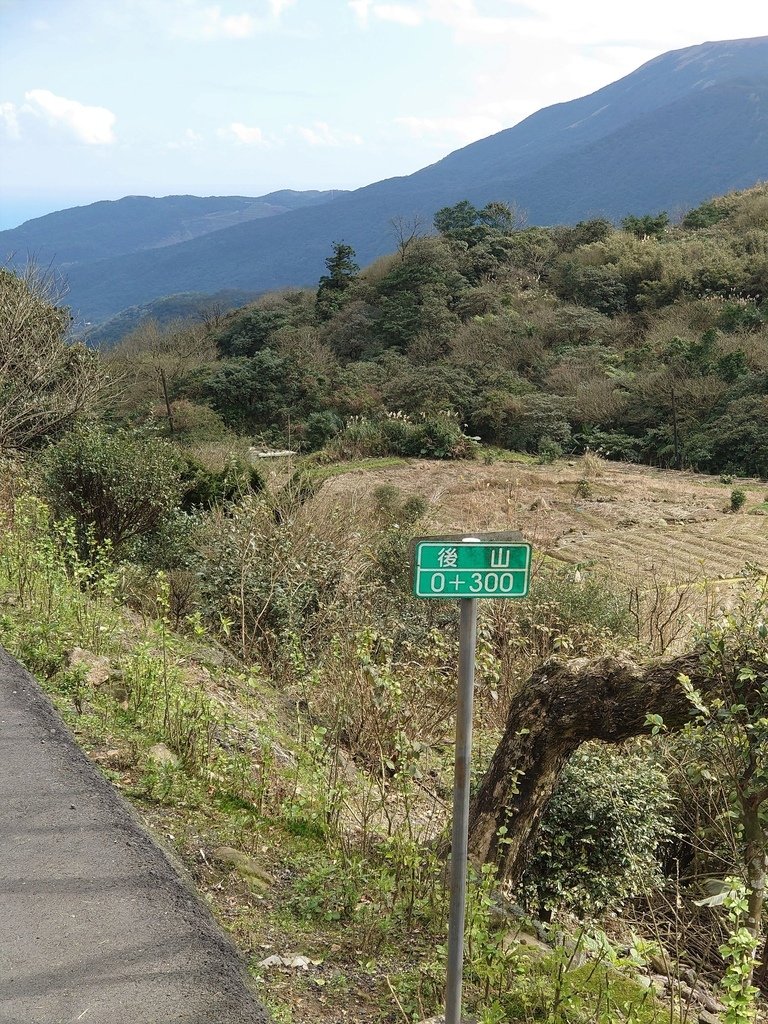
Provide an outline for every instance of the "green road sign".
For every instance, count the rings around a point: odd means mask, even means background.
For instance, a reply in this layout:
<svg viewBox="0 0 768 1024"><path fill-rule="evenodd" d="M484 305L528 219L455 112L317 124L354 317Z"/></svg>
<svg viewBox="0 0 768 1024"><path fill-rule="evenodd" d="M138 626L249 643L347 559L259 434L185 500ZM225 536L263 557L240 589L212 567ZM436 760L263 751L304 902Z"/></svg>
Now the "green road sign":
<svg viewBox="0 0 768 1024"><path fill-rule="evenodd" d="M413 592L416 597L445 599L466 598L522 598L528 596L531 556L531 547L528 543L491 539L480 536L452 539L430 538L416 541L414 545L414 565Z"/></svg>

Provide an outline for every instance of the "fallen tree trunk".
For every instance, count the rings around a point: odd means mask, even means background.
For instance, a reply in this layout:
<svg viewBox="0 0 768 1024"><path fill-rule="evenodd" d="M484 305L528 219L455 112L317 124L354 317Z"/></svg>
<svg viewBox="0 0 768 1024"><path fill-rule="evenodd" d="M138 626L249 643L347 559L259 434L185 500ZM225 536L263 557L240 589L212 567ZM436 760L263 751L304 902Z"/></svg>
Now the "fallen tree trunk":
<svg viewBox="0 0 768 1024"><path fill-rule="evenodd" d="M695 651L662 663L639 667L626 656L574 660L565 663L553 657L533 673L510 707L505 731L470 808L469 833L469 856L474 863L496 862L500 877L514 882L521 876L530 842L568 757L583 743L590 740L618 743L648 731L647 715L661 715L667 728L678 728L691 718L693 709L678 678L682 673L689 677L694 687L704 693L716 685L702 665L700 652Z"/></svg>

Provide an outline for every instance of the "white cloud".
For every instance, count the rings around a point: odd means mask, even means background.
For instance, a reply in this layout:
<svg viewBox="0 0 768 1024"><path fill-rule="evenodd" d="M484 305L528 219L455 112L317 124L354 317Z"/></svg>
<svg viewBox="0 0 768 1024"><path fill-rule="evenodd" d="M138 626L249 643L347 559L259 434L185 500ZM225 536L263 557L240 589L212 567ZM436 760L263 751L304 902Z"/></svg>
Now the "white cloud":
<svg viewBox="0 0 768 1024"><path fill-rule="evenodd" d="M424 15L418 10L414 8L399 4L376 4L373 8L373 12L378 19L383 21L394 22L405 26L416 27L422 24L424 20Z"/></svg>
<svg viewBox="0 0 768 1024"><path fill-rule="evenodd" d="M244 39L252 37L264 24L247 12L227 14L223 12L221 6L215 5L198 9L190 8L184 10L174 22L172 28L173 34L184 38L207 41L219 39Z"/></svg>
<svg viewBox="0 0 768 1024"><path fill-rule="evenodd" d="M249 126L240 122L232 122L226 128L222 129L218 133L220 137L235 141L243 145L267 146L268 143L261 129L256 126Z"/></svg>
<svg viewBox="0 0 768 1024"><path fill-rule="evenodd" d="M450 145L465 144L498 132L505 127L504 123L491 116L468 114L464 116L426 117L418 117L412 116L396 118L395 123L403 125L408 131L412 138L421 139L432 137L437 137Z"/></svg>
<svg viewBox="0 0 768 1024"><path fill-rule="evenodd" d="M311 127L297 126L291 130L309 145L315 147L337 147L363 144L363 138L357 134L344 132L330 127L327 123L320 121L315 121Z"/></svg>
<svg viewBox="0 0 768 1024"><path fill-rule="evenodd" d="M348 8L352 11L361 27L366 29L372 16L381 21L392 22L410 27L418 27L425 21L425 13L417 7L398 3L388 4L375 3L371 0L347 0Z"/></svg>
<svg viewBox="0 0 768 1024"><path fill-rule="evenodd" d="M369 18L370 11L372 6L372 0L348 0L348 6L355 16L359 24L363 27L367 27Z"/></svg>
<svg viewBox="0 0 768 1024"><path fill-rule="evenodd" d="M66 128L80 141L89 145L111 145L115 140L113 128L116 118L114 113L103 107L85 105L77 101L58 96L48 90L36 89L25 93L25 99L29 105L26 109L40 116L45 116L50 124Z"/></svg>
<svg viewBox="0 0 768 1024"><path fill-rule="evenodd" d="M167 144L167 148L173 150L193 149L198 147L204 140L204 136L190 128L187 128L181 140L173 140Z"/></svg>
<svg viewBox="0 0 768 1024"><path fill-rule="evenodd" d="M285 10L294 4L296 0L269 0L269 3L272 15L275 19L279 19Z"/></svg>
<svg viewBox="0 0 768 1024"><path fill-rule="evenodd" d="M275 32L285 12L296 4L298 0L223 0L217 3L204 0L123 0L123 5L140 14L143 22L156 25L158 31L176 38L197 42L210 42L224 40L246 40L263 33ZM124 12L110 11L110 17L118 19Z"/></svg>
<svg viewBox="0 0 768 1024"><path fill-rule="evenodd" d="M2 102L0 105L0 121L4 126L6 135L11 139L18 140L21 136L16 107L12 102Z"/></svg>

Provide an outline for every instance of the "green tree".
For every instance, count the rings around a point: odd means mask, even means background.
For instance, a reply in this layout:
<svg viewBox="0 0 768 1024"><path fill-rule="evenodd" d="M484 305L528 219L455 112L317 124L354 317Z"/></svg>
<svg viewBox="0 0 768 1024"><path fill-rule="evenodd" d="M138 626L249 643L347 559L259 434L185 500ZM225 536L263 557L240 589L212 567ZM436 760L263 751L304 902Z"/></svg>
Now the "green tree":
<svg viewBox="0 0 768 1024"><path fill-rule="evenodd" d="M264 347L273 346L274 335L288 326L294 328L313 325L316 319L315 296L309 289L290 289L265 295L254 303L229 313L211 332L220 353L223 357L251 356Z"/></svg>
<svg viewBox="0 0 768 1024"><path fill-rule="evenodd" d="M564 226L553 229L552 235L561 252L571 252L583 245L588 245L594 242L604 241L614 230L612 223L604 218L595 218L585 221L581 221L572 227Z"/></svg>
<svg viewBox="0 0 768 1024"><path fill-rule="evenodd" d="M265 347L250 358L236 358L219 363L201 384L201 395L221 415L226 425L241 433L254 433L270 430L285 432L291 423L303 420L308 414L325 404L324 382L301 367L295 360Z"/></svg>
<svg viewBox="0 0 768 1024"><path fill-rule="evenodd" d="M500 233L507 234L522 226L525 220L524 214L515 207L505 202L496 200L490 202L478 212L477 219L492 230Z"/></svg>
<svg viewBox="0 0 768 1024"><path fill-rule="evenodd" d="M624 218L621 223L622 229L640 238L658 237L664 234L669 225L669 216L665 210L656 215L647 214L641 217L630 215Z"/></svg>
<svg viewBox="0 0 768 1024"><path fill-rule="evenodd" d="M352 247L342 242L338 241L333 243L333 249L332 253L325 262L328 273L320 278L317 294L316 305L317 315L323 320L330 319L342 304L345 294L355 280L360 268L355 261L355 252Z"/></svg>
<svg viewBox="0 0 768 1024"><path fill-rule="evenodd" d="M435 229L442 234L449 235L468 229L477 224L479 216L479 210L467 200L463 200L453 206L442 208L436 212L433 221Z"/></svg>
<svg viewBox="0 0 768 1024"><path fill-rule="evenodd" d="M580 305L590 306L606 316L614 316L624 311L627 305L627 287L616 266L584 265L572 258L566 258L561 263L554 277L554 283L559 296Z"/></svg>
<svg viewBox="0 0 768 1024"><path fill-rule="evenodd" d="M377 286L375 295L379 314L372 326L373 333L383 346L405 349L411 341L421 334L429 334L432 338L447 342L458 322L452 307L454 298L466 285L466 281L457 271L455 258L450 245L445 240L433 237L415 240L401 259L394 264Z"/></svg>

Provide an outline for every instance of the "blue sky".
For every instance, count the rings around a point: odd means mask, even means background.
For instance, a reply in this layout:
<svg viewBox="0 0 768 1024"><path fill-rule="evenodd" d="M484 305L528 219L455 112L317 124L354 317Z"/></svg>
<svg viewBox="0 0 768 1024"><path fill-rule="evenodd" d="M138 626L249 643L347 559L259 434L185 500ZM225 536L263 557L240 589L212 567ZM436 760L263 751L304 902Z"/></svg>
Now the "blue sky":
<svg viewBox="0 0 768 1024"><path fill-rule="evenodd" d="M710 40L756 36L768 33L761 3L736 0L726 5L654 0L626 7L612 0L401 0L25 0L0 0L0 228L58 209L131 194L262 194L281 188L353 188L393 175L407 174L476 139L513 125L542 106L584 95L627 74L659 53Z"/></svg>

